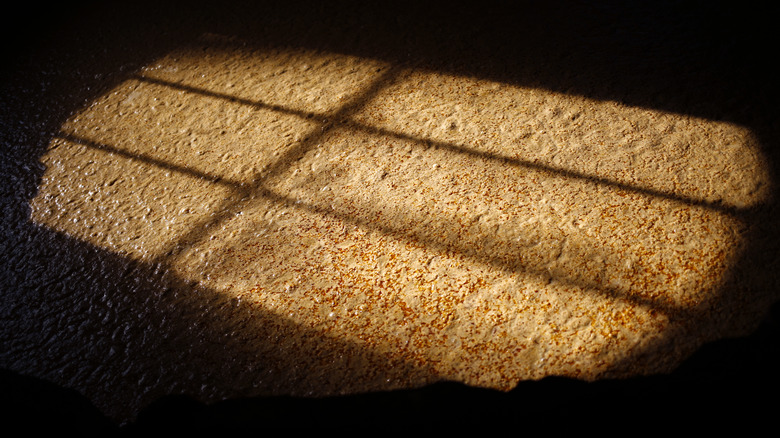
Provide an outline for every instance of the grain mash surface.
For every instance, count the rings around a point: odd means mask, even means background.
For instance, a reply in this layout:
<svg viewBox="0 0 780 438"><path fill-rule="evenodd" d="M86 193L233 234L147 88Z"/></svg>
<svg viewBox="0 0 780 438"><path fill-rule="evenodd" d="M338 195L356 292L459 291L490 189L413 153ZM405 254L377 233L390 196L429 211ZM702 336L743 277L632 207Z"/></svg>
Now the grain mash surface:
<svg viewBox="0 0 780 438"><path fill-rule="evenodd" d="M32 207L32 219L38 224L163 270L177 280L170 306L195 294L214 294L213 303L199 310L226 318L247 355L228 362L255 365L233 370L236 380L261 392L321 395L410 386L445 379L507 390L521 380L561 375L587 379L668 371L709 336L698 331L688 336L690 320L725 311L712 304L744 242L744 227L735 212L759 204L769 192L769 180L751 131L737 125L566 94L419 69L354 56L301 49L255 49L213 33L144 67L66 122L41 161L48 167ZM270 370L284 367L287 378L273 378ZM162 350L164 360L176 361L177 352ZM208 327L190 327L193 338Z"/></svg>

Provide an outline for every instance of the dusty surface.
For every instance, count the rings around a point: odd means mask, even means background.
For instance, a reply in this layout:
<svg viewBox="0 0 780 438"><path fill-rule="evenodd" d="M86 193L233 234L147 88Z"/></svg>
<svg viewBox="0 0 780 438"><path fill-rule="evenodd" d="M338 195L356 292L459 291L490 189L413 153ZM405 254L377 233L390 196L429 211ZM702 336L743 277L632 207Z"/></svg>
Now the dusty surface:
<svg viewBox="0 0 780 438"><path fill-rule="evenodd" d="M544 85L542 73L525 73L520 81L458 68L434 68L417 58L401 59L342 46L284 45L268 36L198 28L136 65L89 77L96 90L85 102L47 125L36 156L24 163L40 175L2 255L7 268L3 307L4 367L37 375L80 390L113 418L131 418L140 406L166 393L187 392L207 402L242 395L286 394L320 396L419 386L444 379L505 390L521 381L556 375L588 380L668 372L706 341L750 332L776 297L774 276L755 278L755 253L763 267L777 262L755 243L758 234L775 243L768 212L775 185L765 128L734 117L711 117L709 112L729 110L685 106L691 98L653 106L605 95L586 73L572 91Z"/></svg>

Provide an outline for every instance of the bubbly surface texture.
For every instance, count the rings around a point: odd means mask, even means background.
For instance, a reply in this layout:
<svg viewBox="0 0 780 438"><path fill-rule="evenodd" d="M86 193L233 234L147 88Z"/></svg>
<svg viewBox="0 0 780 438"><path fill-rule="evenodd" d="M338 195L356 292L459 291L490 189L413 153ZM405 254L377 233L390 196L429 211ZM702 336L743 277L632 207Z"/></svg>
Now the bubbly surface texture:
<svg viewBox="0 0 780 438"><path fill-rule="evenodd" d="M207 402L245 395L325 396L414 387L445 380L508 391L520 381L556 375L588 380L669 372L706 341L745 333L755 326L769 296L756 297L749 271L739 267L757 233L750 213L772 202L772 172L757 134L744 124L536 86L353 53L294 45L257 44L227 33L204 32L102 85L103 90L56 126L38 160L44 170L29 204L30 239L21 238L4 261L30 269L15 271L7 282L19 286L3 308L7 323L3 366L26 369L83 392L114 418L130 418L139 407L162 395L185 391Z"/></svg>

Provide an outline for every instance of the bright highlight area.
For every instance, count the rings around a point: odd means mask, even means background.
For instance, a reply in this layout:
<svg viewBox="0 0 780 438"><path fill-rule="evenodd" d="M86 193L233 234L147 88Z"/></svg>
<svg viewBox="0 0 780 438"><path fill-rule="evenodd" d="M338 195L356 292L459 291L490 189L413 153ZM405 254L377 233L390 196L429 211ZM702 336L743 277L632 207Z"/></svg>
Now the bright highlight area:
<svg viewBox="0 0 780 438"><path fill-rule="evenodd" d="M740 213L766 201L772 185L754 134L739 125L544 90L393 65L383 61L300 49L254 49L233 38L208 33L194 45L156 60L67 120L41 160L47 169L31 207L33 222L108 251L166 270L199 290L211 290L258 311L236 315L246 350L262 350L269 338L284 344L291 361L316 372L286 384L279 392L320 395L417 385L442 379L509 390L520 380L560 375L589 379L667 371L703 341L681 338L672 352L657 349L717 305L719 289L746 242ZM307 342L266 327L261 337L253 331L265 314L277 315L312 333L364 348L373 354L357 359L335 349L297 348Z"/></svg>

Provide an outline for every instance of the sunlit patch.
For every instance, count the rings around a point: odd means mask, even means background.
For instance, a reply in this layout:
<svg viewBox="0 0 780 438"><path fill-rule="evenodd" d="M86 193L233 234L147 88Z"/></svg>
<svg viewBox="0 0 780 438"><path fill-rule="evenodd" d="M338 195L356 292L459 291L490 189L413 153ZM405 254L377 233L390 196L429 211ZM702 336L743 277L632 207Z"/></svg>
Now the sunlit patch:
<svg viewBox="0 0 780 438"><path fill-rule="evenodd" d="M442 378L507 389L520 380L554 374L593 378L671 329L670 314L691 314L712 299L743 244L738 212L763 203L771 190L768 173L753 135L745 127L477 79L404 69L374 60L301 50L255 50L209 35L197 46L175 52L145 67L66 122L42 160L47 167L38 195L31 203L33 221L100 247L141 261L159 263L192 283L257 304L304 327L434 370ZM638 363L633 372L655 371L656 363Z"/></svg>

